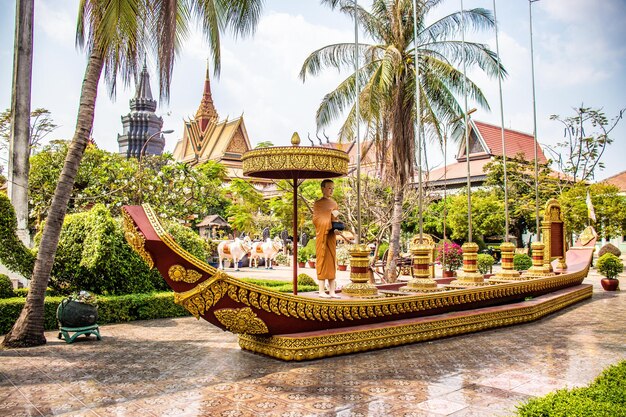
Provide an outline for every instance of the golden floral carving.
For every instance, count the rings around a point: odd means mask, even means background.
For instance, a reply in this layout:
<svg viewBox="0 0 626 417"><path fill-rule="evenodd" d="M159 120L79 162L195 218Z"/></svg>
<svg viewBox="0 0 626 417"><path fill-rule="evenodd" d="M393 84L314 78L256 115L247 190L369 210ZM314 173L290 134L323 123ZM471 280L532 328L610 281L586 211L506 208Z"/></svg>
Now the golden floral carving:
<svg viewBox="0 0 626 417"><path fill-rule="evenodd" d="M392 323L387 327L349 331L327 335L303 337L267 336L244 334L239 336L240 348L288 361L308 360L389 347L441 338L532 321L588 298L592 296L592 286L585 286L579 289L540 303L533 303L526 307L518 308L495 312L485 311L477 314L455 318L440 318L436 320L404 325Z"/></svg>
<svg viewBox="0 0 626 417"><path fill-rule="evenodd" d="M244 308L236 309L224 309L216 310L214 313L217 319L224 325L226 329L236 334L264 334L268 333L268 329L266 325L248 306Z"/></svg>
<svg viewBox="0 0 626 417"><path fill-rule="evenodd" d="M186 269L180 265L174 265L169 268L168 272L168 276L174 281L179 282L194 283L198 281L202 276L202 274L192 269Z"/></svg>
<svg viewBox="0 0 626 417"><path fill-rule="evenodd" d="M154 266L154 262L149 252L145 248L145 238L136 228L133 220L129 213L125 210L122 210L123 223L124 235L126 240L131 247L146 263L151 270Z"/></svg>

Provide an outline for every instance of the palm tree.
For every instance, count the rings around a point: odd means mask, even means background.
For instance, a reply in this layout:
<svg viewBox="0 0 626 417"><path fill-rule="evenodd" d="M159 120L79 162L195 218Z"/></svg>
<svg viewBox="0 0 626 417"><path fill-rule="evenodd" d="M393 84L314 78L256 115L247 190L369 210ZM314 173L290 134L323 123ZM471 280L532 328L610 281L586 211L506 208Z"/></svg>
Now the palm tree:
<svg viewBox="0 0 626 417"><path fill-rule="evenodd" d="M44 334L44 302L45 292L54 260L61 228L79 165L90 137L93 125L97 88L103 69L112 95L114 95L118 74L126 84L137 72L145 50L155 50L159 69L161 98L168 98L175 54L180 48L192 19L198 19L208 40L214 64L214 71L219 74L220 64L220 33L228 29L241 36L253 32L261 12L262 0L206 0L200 1L154 0L80 0L77 29L77 45L86 48L88 60L82 87L76 129L58 182L45 225L31 280L30 290L23 309L18 319L3 341L4 347L20 347L40 345L46 342Z"/></svg>
<svg viewBox="0 0 626 417"><path fill-rule="evenodd" d="M371 12L355 5L352 0L324 0L332 7L338 7L341 12L352 16L356 15L361 27L375 43L367 44L340 43L326 46L313 52L304 62L300 74L303 82L307 75L318 75L326 66L340 70L353 66L355 47L362 63L358 70L360 119L366 124L368 136L381 144L383 161L391 160L392 177L388 179L394 188L394 210L387 270L393 274L396 256L399 252L400 227L405 189L413 179L415 160L415 60L412 0L374 0ZM487 101L478 86L464 76L456 67L464 61L471 66L477 66L491 76L499 75L497 57L486 45L455 40L462 20L461 12L452 13L425 27L425 15L442 0L418 1L419 8L417 12L420 106L422 113L422 129L429 138L442 140L441 126L457 118L463 111L457 100L463 93L463 84L467 83L467 94L479 105L488 108ZM324 96L315 119L320 130L349 110L339 134L340 140L353 140L356 123L356 75L352 72L335 90ZM494 24L490 11L478 8L466 11L466 21L476 29L490 28Z"/></svg>

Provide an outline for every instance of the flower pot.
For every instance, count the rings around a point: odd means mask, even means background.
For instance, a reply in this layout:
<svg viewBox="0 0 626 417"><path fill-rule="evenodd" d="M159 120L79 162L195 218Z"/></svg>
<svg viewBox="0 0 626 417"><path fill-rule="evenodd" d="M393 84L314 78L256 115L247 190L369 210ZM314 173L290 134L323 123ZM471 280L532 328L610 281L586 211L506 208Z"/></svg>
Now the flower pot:
<svg viewBox="0 0 626 417"><path fill-rule="evenodd" d="M92 305L65 298L57 308L57 319L62 327L74 328L90 326L96 324L98 316L97 311L97 307Z"/></svg>
<svg viewBox="0 0 626 417"><path fill-rule="evenodd" d="M617 279L612 279L605 278L601 279L601 284L604 290L609 291L615 291L619 289L619 280Z"/></svg>
<svg viewBox="0 0 626 417"><path fill-rule="evenodd" d="M298 267L300 268L304 268L306 263L307 262L298 262Z"/></svg>
<svg viewBox="0 0 626 417"><path fill-rule="evenodd" d="M341 271L346 271L347 269L347 265L343 264L339 264L341 265L338 265L338 270Z"/></svg>
<svg viewBox="0 0 626 417"><path fill-rule="evenodd" d="M308 264L310 268L315 268L315 261L308 261Z"/></svg>
<svg viewBox="0 0 626 417"><path fill-rule="evenodd" d="M444 278L448 278L455 277L456 275L456 271L452 271L444 270L443 272L443 276Z"/></svg>

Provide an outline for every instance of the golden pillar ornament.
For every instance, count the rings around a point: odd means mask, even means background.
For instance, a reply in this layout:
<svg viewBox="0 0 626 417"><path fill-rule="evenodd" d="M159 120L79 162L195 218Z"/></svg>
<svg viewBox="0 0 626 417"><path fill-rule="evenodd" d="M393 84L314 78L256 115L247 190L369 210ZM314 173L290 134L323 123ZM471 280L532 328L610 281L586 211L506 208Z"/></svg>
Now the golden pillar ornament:
<svg viewBox="0 0 626 417"><path fill-rule="evenodd" d="M541 242L533 242L531 245L532 262L532 266L523 276L528 278L537 277L543 277L553 275L553 274L546 270L544 264L544 253L545 245Z"/></svg>
<svg viewBox="0 0 626 417"><path fill-rule="evenodd" d="M494 275L497 280L520 280L520 272L514 269L514 254L516 246L510 242L505 242L500 245L501 255L501 270Z"/></svg>
<svg viewBox="0 0 626 417"><path fill-rule="evenodd" d="M451 286L479 286L489 284L484 281L484 276L477 271L477 259L478 245L473 242L467 242L462 245L463 255L463 268L461 273L459 273L458 279L451 282Z"/></svg>
<svg viewBox="0 0 626 417"><path fill-rule="evenodd" d="M400 287L399 290L405 292L431 292L440 291L444 289L439 289L436 282L430 275L430 256L432 248L430 245L424 244L418 244L411 247L413 278L408 282L406 286Z"/></svg>
<svg viewBox="0 0 626 417"><path fill-rule="evenodd" d="M373 284L369 283L370 272L369 265L369 257L370 249L365 245L359 244L353 246L349 251L351 257L350 260L350 278L351 282L342 288L342 294L360 297L373 297L378 296L378 290Z"/></svg>

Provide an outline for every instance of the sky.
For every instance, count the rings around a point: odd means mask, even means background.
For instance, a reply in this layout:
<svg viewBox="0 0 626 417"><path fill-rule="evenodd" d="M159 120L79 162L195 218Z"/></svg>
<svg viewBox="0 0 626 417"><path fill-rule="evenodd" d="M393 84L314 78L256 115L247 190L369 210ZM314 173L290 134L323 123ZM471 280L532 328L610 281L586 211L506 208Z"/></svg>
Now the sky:
<svg viewBox="0 0 626 417"><path fill-rule="evenodd" d="M313 51L330 43L353 42L355 28L349 18L320 4L318 0L266 0L263 15L254 36L241 39L225 38L222 45L222 70L219 78L210 75L213 98L220 119L244 116L247 131L253 146L262 141L270 141L276 145L287 145L293 132L297 130L305 144L307 135L316 136L315 113L324 95L334 89L347 74L331 69L302 83L298 76L303 61ZM549 118L553 113L565 117L574 115L573 108L582 105L602 109L612 119L626 103L626 0L541 0L532 4L537 122L537 136L540 143L549 146L564 140L562 126ZM71 139L74 132L81 86L86 63L85 53L75 48L75 26L78 0L37 0L35 4L34 62L32 92L32 108L43 107L51 111L54 121L60 126L47 139ZM501 59L509 75L502 85L505 127L533 134L533 107L529 21L529 4L527 0L498 0L497 5ZM182 137L183 121L193 117L200 103L205 75L208 50L201 34L195 32L187 39L175 65L169 102L160 101L156 113L164 118L164 130L173 129L174 133L166 135L166 151L172 151L177 140ZM111 151L118 151L117 136L123 132L120 118L129 112L129 100L134 93L134 85L124 86L120 81L115 99L110 98L107 87L102 81L99 90L93 134L98 147ZM15 1L0 0L0 110L10 108L15 16ZM611 135L615 140L604 156L605 170L596 172L596 179L602 179L626 170L626 119ZM480 109L473 114L474 119L499 125L501 120L497 79L490 79L478 72L469 70L468 74L487 95L491 110ZM445 1L427 17L430 22L461 7L460 0ZM430 168L442 164L442 153L437 144L427 144ZM495 50L495 34L491 33L467 33L465 39L487 43ZM493 0L464 0L465 8L483 7L493 9ZM158 82L153 63L147 58L153 95L158 99ZM324 131L333 140L341 124L337 123ZM448 154L451 161L457 149L451 145ZM6 154L0 154L0 165L6 165ZM360 5L369 6L370 1L359 1Z"/></svg>

